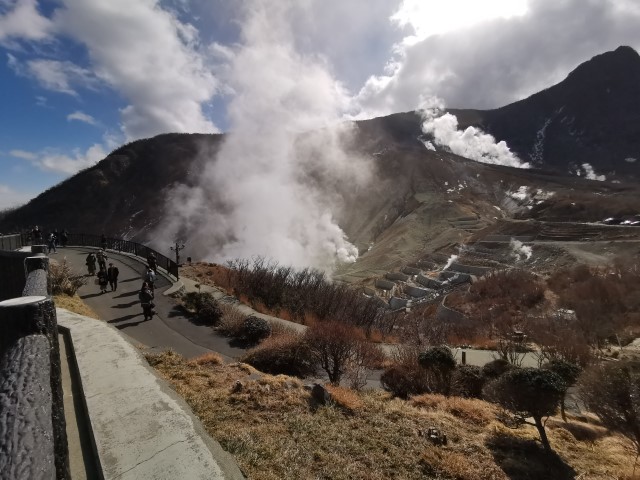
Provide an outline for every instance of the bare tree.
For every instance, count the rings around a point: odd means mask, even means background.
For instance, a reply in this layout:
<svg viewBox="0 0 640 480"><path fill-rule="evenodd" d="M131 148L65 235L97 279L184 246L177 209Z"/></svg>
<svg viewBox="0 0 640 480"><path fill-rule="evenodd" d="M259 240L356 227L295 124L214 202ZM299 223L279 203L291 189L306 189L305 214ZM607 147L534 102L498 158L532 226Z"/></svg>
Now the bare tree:
<svg viewBox="0 0 640 480"><path fill-rule="evenodd" d="M355 328L340 322L321 322L311 327L307 330L305 338L312 356L319 367L326 372L332 384L338 385L347 371L355 365L364 365L368 358L364 346L366 339L363 333Z"/></svg>
<svg viewBox="0 0 640 480"><path fill-rule="evenodd" d="M578 382L580 396L589 410L596 414L607 428L619 432L631 440L636 448L636 457L634 465L634 473L640 451L640 362L627 361L605 364L593 365L584 372Z"/></svg>

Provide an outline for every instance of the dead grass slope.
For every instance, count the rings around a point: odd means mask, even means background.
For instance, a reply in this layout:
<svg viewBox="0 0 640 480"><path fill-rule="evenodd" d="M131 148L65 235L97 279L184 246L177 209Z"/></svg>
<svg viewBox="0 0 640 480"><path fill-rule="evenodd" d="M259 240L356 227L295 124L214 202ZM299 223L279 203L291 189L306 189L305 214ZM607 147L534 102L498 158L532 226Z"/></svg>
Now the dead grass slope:
<svg viewBox="0 0 640 480"><path fill-rule="evenodd" d="M532 429L509 430L496 420L497 411L493 405L481 401L430 395L424 395L408 401L399 400L382 391L354 392L334 388L335 403L325 406L317 405L299 380L284 376L263 375L244 364L225 365L213 355L189 361L172 352L146 356L149 362L184 397L210 434L234 456L248 479L420 479L429 478L473 480L492 479L609 479L628 478L633 458L629 445L622 439L592 425L572 422L570 428L560 421L550 422L549 437L559 456L546 457L535 440L537 433ZM432 446L422 434L430 426L438 427L449 436L447 446Z"/></svg>

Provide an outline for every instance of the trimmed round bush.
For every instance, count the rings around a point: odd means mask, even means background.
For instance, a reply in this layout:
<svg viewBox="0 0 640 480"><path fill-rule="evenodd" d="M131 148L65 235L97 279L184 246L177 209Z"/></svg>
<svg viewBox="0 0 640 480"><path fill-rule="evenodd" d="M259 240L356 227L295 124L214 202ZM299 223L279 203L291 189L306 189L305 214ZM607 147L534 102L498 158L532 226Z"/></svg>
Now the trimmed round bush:
<svg viewBox="0 0 640 480"><path fill-rule="evenodd" d="M418 395L429 391L428 381L424 370L417 365L400 364L392 366L383 372L380 379L382 387L387 391L391 392L395 396L406 399L411 396Z"/></svg>
<svg viewBox="0 0 640 480"><path fill-rule="evenodd" d="M420 353L418 359L419 364L424 368L437 370L438 371L450 371L456 368L456 364L455 359L451 351L447 346L441 345L442 346L431 347L424 352Z"/></svg>
<svg viewBox="0 0 640 480"><path fill-rule="evenodd" d="M248 351L241 359L242 362L249 364L260 371L274 375L281 374L303 378L316 373L315 363L308 346L301 335L295 334L283 334L269 337L257 346Z"/></svg>
<svg viewBox="0 0 640 480"><path fill-rule="evenodd" d="M462 365L455 370L452 377L451 394L457 396L469 398L482 398L482 390L485 380L480 367L471 365Z"/></svg>
<svg viewBox="0 0 640 480"><path fill-rule="evenodd" d="M499 358L485 364L482 368L482 372L486 379L489 380L498 378L506 372L515 367L505 359Z"/></svg>
<svg viewBox="0 0 640 480"><path fill-rule="evenodd" d="M254 316L250 316L244 320L242 331L242 339L249 343L258 343L262 340L270 336L272 328L269 322L261 318Z"/></svg>

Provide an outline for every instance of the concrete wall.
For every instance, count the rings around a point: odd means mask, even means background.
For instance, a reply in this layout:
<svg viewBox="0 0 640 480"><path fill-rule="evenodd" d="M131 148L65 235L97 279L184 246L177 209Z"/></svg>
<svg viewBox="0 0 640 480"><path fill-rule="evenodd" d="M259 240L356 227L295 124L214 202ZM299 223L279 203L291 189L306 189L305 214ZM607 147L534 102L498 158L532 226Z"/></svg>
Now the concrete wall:
<svg viewBox="0 0 640 480"><path fill-rule="evenodd" d="M466 265L455 262L450 265L448 270L451 271L469 274L479 276L485 275L485 274L493 269L491 267L477 266Z"/></svg>
<svg viewBox="0 0 640 480"><path fill-rule="evenodd" d="M409 276L403 273L397 272L390 272L384 275L387 280L396 281L401 281L406 282L409 278Z"/></svg>

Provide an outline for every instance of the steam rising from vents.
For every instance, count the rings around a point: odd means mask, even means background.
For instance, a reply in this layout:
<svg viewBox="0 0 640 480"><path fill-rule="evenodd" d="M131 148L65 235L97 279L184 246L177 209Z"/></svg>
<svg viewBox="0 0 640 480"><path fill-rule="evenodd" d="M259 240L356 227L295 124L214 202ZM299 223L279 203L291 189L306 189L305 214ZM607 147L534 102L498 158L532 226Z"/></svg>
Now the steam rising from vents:
<svg viewBox="0 0 640 480"><path fill-rule="evenodd" d="M463 131L458 129L458 121L456 116L445 112L444 102L437 98L433 97L424 101L420 111L423 119L422 128L423 133L430 137L432 141L425 141L425 148L435 150L434 144L445 148L457 155L483 163L501 165L520 168L530 168L529 164L522 161L512 152L504 141L496 142L493 136L483 132L477 128L470 126Z"/></svg>

